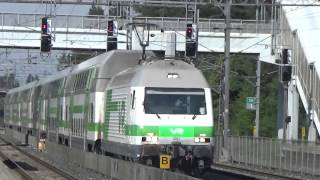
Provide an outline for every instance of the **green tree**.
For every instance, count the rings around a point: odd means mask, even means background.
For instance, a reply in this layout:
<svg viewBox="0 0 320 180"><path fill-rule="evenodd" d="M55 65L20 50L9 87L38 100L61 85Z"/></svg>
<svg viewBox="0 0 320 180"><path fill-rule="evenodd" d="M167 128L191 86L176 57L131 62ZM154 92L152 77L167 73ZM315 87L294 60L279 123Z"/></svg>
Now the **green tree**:
<svg viewBox="0 0 320 180"><path fill-rule="evenodd" d="M16 75L14 73L10 73L8 77L7 76L8 88L11 89L17 87L20 85L18 80L16 79Z"/></svg>
<svg viewBox="0 0 320 180"><path fill-rule="evenodd" d="M37 75L35 75L34 78L34 80L39 80L39 76Z"/></svg>
<svg viewBox="0 0 320 180"><path fill-rule="evenodd" d="M34 78L32 74L30 74L27 76L26 83L28 83L32 82Z"/></svg>
<svg viewBox="0 0 320 180"><path fill-rule="evenodd" d="M254 84L250 78L247 77L255 75L255 70L256 64L253 57L249 56L237 55L239 56L232 56L230 66L231 70L230 77L230 124L229 126L233 135L252 135L252 130L254 118L254 113L246 109L246 105L245 103L246 97L255 95L255 88Z"/></svg>
<svg viewBox="0 0 320 180"><path fill-rule="evenodd" d="M29 83L33 81L39 80L39 79L38 75L34 75L30 74L27 76L26 83Z"/></svg>
<svg viewBox="0 0 320 180"><path fill-rule="evenodd" d="M104 10L99 5L95 5L94 2L89 10L89 13L87 14L92 15L104 15Z"/></svg>
<svg viewBox="0 0 320 180"><path fill-rule="evenodd" d="M230 122L229 126L233 135L247 135L251 136L253 133L253 129L255 118L255 111L246 110L246 97L251 96L255 96L256 67L257 57L250 55L232 55L230 63L231 70L230 77ZM260 118L260 135L266 137L277 137L277 129L276 125L277 119L277 103L278 73L273 70L278 69L273 65L262 63L261 89ZM203 72L207 79L211 87L219 87L221 77L222 69L220 66L223 61L223 56L217 54L216 57L211 58L205 62L201 62L200 69L204 69L201 65L210 63L215 65L210 69L206 68ZM215 125L218 125L217 121L218 117L218 102L219 98L217 94L213 94L213 98ZM271 74L269 72L276 72Z"/></svg>
<svg viewBox="0 0 320 180"><path fill-rule="evenodd" d="M185 10L184 8L170 7L159 7L141 6L135 6L134 9L142 15L140 16L155 17L184 17L185 15Z"/></svg>
<svg viewBox="0 0 320 180"><path fill-rule="evenodd" d="M186 11L185 7L160 7L140 6L136 6L134 10L138 12L142 15L140 16L161 17L185 17ZM256 19L256 8L260 8L261 7L249 6L241 6L237 5L239 6L232 6L231 11L231 18L236 19L249 19L253 20ZM199 10L201 19L202 18L224 18L224 15L220 7L216 6L213 5L215 4L208 4L204 5L200 5L197 7ZM270 20L271 12L271 6L266 6L266 18ZM256 0L249 0L248 2L252 4L256 4ZM271 4L270 0L266 1L265 0L265 4ZM239 2L244 2L240 0ZM238 1L233 1L236 2Z"/></svg>

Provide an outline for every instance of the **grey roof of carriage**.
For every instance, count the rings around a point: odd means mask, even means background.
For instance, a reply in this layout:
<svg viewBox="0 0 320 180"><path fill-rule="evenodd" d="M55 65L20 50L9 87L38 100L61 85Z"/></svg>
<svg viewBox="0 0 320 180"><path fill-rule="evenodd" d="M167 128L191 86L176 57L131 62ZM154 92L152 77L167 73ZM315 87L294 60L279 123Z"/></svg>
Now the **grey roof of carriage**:
<svg viewBox="0 0 320 180"><path fill-rule="evenodd" d="M178 60L157 60L159 61L154 61L143 65L134 67L121 72L116 76L115 76L109 86L120 86L125 85L129 83L133 86L163 87L170 87L193 88L202 88L209 87L208 83L203 76L200 70L199 70L192 65L182 61ZM179 78L174 79L170 79L167 77L169 73L175 73L179 74Z"/></svg>

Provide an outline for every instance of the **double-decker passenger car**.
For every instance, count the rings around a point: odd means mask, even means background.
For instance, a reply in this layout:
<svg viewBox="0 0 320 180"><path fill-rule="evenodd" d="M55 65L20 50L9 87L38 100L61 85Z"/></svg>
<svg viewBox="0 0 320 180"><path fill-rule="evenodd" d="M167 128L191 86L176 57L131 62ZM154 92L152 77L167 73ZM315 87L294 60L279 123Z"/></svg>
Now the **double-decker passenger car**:
<svg viewBox="0 0 320 180"><path fill-rule="evenodd" d="M73 67L61 71L57 75L10 90L6 96L5 105L5 123L7 127L38 138L76 148L91 152L92 151L129 158L133 160L145 160L149 163L155 163L161 154L169 154L180 163L187 157L201 167L209 165L212 154L211 144L214 136L212 106L210 89L201 72L192 65L179 60L161 60L157 58L146 61L140 61L141 53L137 51L116 50L99 55Z"/></svg>

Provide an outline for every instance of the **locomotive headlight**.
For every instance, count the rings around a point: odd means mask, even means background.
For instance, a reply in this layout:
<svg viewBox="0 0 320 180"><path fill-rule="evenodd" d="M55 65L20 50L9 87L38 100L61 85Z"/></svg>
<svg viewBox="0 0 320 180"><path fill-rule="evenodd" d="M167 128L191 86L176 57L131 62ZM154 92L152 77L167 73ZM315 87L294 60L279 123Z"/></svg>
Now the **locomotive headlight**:
<svg viewBox="0 0 320 180"><path fill-rule="evenodd" d="M179 74L177 73L168 73L167 78L172 79L179 78Z"/></svg>
<svg viewBox="0 0 320 180"><path fill-rule="evenodd" d="M142 142L148 142L157 143L158 141L158 137L156 136L145 136L147 137L142 137Z"/></svg>
<svg viewBox="0 0 320 180"><path fill-rule="evenodd" d="M201 143L204 143L205 142L205 138L203 137L201 137L200 140Z"/></svg>
<svg viewBox="0 0 320 180"><path fill-rule="evenodd" d="M154 143L158 142L158 137L156 136L152 136L151 142L152 141Z"/></svg>
<svg viewBox="0 0 320 180"><path fill-rule="evenodd" d="M151 136L147 136L146 139L147 142L151 142L152 141L152 137Z"/></svg>
<svg viewBox="0 0 320 180"><path fill-rule="evenodd" d="M194 141L197 143L200 142L200 138L196 137L195 137Z"/></svg>
<svg viewBox="0 0 320 180"><path fill-rule="evenodd" d="M209 143L210 142L210 138L200 137L195 137L194 140L195 143Z"/></svg>

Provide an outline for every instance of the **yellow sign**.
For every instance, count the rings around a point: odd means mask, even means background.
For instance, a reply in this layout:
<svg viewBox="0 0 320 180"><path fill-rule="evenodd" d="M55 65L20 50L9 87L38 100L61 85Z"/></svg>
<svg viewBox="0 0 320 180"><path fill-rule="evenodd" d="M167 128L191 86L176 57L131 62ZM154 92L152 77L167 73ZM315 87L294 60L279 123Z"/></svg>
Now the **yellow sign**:
<svg viewBox="0 0 320 180"><path fill-rule="evenodd" d="M170 164L171 156L169 155L160 155L160 168L163 169L170 169Z"/></svg>
<svg viewBox="0 0 320 180"><path fill-rule="evenodd" d="M256 133L256 126L253 126L253 135L257 134Z"/></svg>
<svg viewBox="0 0 320 180"><path fill-rule="evenodd" d="M38 145L38 151L40 152L44 151L45 145L43 142L39 142Z"/></svg>
<svg viewBox="0 0 320 180"><path fill-rule="evenodd" d="M302 127L301 129L302 133L301 131L302 137L303 140L305 136L305 127Z"/></svg>

